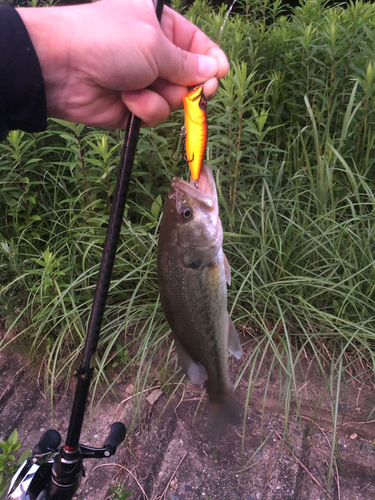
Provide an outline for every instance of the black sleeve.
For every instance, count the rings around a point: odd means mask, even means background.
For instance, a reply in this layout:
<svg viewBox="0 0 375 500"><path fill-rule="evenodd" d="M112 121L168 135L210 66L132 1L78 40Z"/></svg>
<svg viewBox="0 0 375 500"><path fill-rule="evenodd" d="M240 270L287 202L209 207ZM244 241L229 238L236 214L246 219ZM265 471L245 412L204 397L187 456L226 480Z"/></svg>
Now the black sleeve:
<svg viewBox="0 0 375 500"><path fill-rule="evenodd" d="M29 132L35 132L45 130L47 122L45 87L40 64L28 33L18 13L12 6L0 6L0 139L5 137L10 130L20 129Z"/></svg>

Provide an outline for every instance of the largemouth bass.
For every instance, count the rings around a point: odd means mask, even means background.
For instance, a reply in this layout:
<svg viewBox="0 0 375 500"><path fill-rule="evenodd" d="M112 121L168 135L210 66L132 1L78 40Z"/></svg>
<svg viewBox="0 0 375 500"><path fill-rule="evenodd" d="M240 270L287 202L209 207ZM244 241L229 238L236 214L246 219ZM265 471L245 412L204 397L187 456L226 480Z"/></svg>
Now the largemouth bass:
<svg viewBox="0 0 375 500"><path fill-rule="evenodd" d="M218 200L214 178L208 165L204 162L198 182L191 179L190 184L179 178L173 178L171 189L165 203L160 229L158 252L158 269L159 287L162 307L174 337L180 366L193 384L201 384L207 380L206 387L215 418L223 422L236 421L236 406L233 402L232 389L228 373L228 349L237 359L241 357L242 351L237 333L227 311L227 283L230 283L230 267L222 249L223 232L218 209Z"/></svg>
<svg viewBox="0 0 375 500"><path fill-rule="evenodd" d="M197 87L190 91L183 100L185 115L185 124L186 136L185 140L186 146L186 156L193 180L198 181L200 174L203 160L207 142L208 129L207 124L207 102L203 94L203 87Z"/></svg>

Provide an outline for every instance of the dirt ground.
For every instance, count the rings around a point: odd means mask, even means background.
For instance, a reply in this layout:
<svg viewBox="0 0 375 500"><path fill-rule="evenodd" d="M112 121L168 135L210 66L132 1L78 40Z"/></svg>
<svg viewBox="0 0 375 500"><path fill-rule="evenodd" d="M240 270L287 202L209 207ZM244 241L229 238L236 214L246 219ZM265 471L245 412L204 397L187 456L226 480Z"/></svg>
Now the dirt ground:
<svg viewBox="0 0 375 500"><path fill-rule="evenodd" d="M260 380L255 387L247 408L245 433L243 438L242 426L231 427L214 442L210 439L207 431L208 415L204 403L198 407L202 392L201 388L189 385L184 393L175 394L167 406L168 395L151 388L143 395L139 416L124 442L110 460L85 460L86 475L78 492L77 500L125 499L174 500L322 500L326 498L334 500L373 500L375 496L375 448L373 442L375 435L375 419L371 416L374 405L374 388L351 383L341 389L339 417L337 424L337 452L334 457L332 478L328 478L333 436L332 427L331 403L324 393L324 379L311 369L298 376L298 389L301 402L299 410L292 404L286 419L285 404L280 404L280 391L278 374L271 378L266 390L266 380ZM52 417L50 402L40 387L37 370L21 355L0 353L0 439L5 439L16 427L22 442L21 452L27 448L32 448L46 429L55 427L65 440L75 385L74 380L57 388L54 400L54 421ZM125 379L116 384L117 398L109 393L98 406L87 412L81 442L101 447L113 421L122 421L129 426L137 397L129 388L132 381ZM122 497L109 492L109 486L117 487L121 482L125 491ZM240 401L246 401L246 384L241 384L236 392ZM328 496L324 492L329 481Z"/></svg>

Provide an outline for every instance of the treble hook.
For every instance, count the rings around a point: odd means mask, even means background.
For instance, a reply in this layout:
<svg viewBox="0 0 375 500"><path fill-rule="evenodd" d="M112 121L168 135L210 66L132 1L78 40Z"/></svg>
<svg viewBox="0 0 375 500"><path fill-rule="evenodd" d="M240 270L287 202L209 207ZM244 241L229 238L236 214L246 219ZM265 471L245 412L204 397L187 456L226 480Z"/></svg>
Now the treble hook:
<svg viewBox="0 0 375 500"><path fill-rule="evenodd" d="M182 153L185 148L186 144L186 135L187 137L186 127L184 126L182 126L180 135L182 139L181 142L181 153L179 157L178 158L173 155L172 154L172 159L175 161L182 158L189 163L194 160L194 153L193 151L193 156L191 160L187 159L186 155L182 155L184 154Z"/></svg>

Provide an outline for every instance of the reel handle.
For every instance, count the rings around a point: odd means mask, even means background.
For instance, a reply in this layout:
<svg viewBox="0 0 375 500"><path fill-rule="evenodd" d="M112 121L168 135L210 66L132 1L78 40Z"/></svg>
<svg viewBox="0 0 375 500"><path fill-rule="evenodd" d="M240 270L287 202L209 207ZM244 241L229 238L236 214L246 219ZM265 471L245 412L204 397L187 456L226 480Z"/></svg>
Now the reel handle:
<svg viewBox="0 0 375 500"><path fill-rule="evenodd" d="M39 441L35 446L32 451L32 456L37 458L42 457L51 453L57 450L61 442L61 436L59 432L53 429L49 429L42 435Z"/></svg>
<svg viewBox="0 0 375 500"><path fill-rule="evenodd" d="M118 445L124 441L126 434L126 429L125 425L121 422L116 422L111 425L110 435L109 434L104 444L103 448L111 448L111 454L115 453Z"/></svg>
<svg viewBox="0 0 375 500"><path fill-rule="evenodd" d="M82 461L86 458L105 458L114 454L118 445L125 439L126 433L126 428L124 424L120 422L112 424L110 433L103 447L99 448L90 447L85 445L79 445L76 450L70 450L66 445L60 449L59 453L55 456L52 470L51 485L49 493L49 500L71 500L78 489L84 471Z"/></svg>

